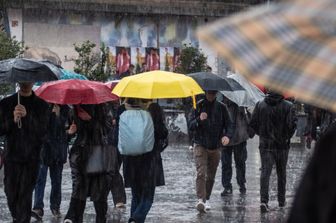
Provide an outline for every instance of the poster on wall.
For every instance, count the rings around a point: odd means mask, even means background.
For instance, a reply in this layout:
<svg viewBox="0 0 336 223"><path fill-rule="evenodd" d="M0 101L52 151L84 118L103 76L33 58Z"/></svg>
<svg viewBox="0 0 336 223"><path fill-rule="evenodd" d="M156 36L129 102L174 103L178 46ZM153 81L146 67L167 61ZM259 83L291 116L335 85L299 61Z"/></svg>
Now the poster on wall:
<svg viewBox="0 0 336 223"><path fill-rule="evenodd" d="M131 50L131 62L135 67L135 73L139 73L146 72L146 49L142 47L132 47Z"/></svg>
<svg viewBox="0 0 336 223"><path fill-rule="evenodd" d="M175 71L177 66L180 64L180 48L174 47L174 51L173 62L173 70Z"/></svg>
<svg viewBox="0 0 336 223"><path fill-rule="evenodd" d="M131 54L131 52L129 47L116 47L116 74L120 77L126 73L128 72L129 66L131 62L130 52Z"/></svg>
<svg viewBox="0 0 336 223"><path fill-rule="evenodd" d="M148 71L159 70L160 68L160 54L159 49L151 47L147 47L149 48L146 48L146 61L147 69Z"/></svg>
<svg viewBox="0 0 336 223"><path fill-rule="evenodd" d="M172 72L174 68L173 65L174 48L172 47L160 47L160 70L168 71Z"/></svg>

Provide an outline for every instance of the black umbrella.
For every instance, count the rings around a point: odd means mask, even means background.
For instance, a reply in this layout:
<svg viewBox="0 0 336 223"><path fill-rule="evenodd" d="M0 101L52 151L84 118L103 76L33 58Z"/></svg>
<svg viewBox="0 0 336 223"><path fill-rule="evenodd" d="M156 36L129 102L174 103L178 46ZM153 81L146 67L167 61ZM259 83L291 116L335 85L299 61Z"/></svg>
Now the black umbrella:
<svg viewBox="0 0 336 223"><path fill-rule="evenodd" d="M18 58L9 59L0 61L0 82L13 82L11 83L20 82L40 82L58 80L62 73L59 67L48 61L39 61L28 59Z"/></svg>
<svg viewBox="0 0 336 223"><path fill-rule="evenodd" d="M0 82L14 83L17 82L42 82L49 81L58 80L62 73L59 67L48 61L39 61L28 59L16 58L9 59L0 61ZM21 128L21 120L18 121L18 127ZM18 94L18 104L20 104L20 94Z"/></svg>
<svg viewBox="0 0 336 223"><path fill-rule="evenodd" d="M198 72L196 73L192 73L187 75L191 77L202 87L203 90L208 91L206 90L226 91L232 91L245 90L239 83L231 79L214 74L210 72Z"/></svg>

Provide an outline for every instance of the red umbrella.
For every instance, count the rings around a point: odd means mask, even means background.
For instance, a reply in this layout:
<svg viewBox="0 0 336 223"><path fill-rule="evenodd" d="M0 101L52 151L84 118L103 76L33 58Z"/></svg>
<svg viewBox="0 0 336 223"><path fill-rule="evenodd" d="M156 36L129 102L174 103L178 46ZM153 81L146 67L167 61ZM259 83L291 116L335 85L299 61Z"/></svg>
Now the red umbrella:
<svg viewBox="0 0 336 223"><path fill-rule="evenodd" d="M68 80L61 80L50 82L44 84L35 91L36 95L48 102L52 103L61 104L98 104L119 99L118 96L111 93L111 89L103 83L94 81L74 79L70 79Z"/></svg>

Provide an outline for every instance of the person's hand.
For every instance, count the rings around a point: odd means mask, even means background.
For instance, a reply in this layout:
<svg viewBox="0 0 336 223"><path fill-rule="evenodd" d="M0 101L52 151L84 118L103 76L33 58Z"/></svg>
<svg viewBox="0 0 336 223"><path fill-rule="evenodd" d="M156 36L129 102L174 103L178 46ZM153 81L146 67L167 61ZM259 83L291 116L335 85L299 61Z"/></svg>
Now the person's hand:
<svg viewBox="0 0 336 223"><path fill-rule="evenodd" d="M77 127L75 123L73 122L70 126L67 132L69 135L76 133L77 129Z"/></svg>
<svg viewBox="0 0 336 223"><path fill-rule="evenodd" d="M115 127L116 123L116 119L112 119L112 125L114 125Z"/></svg>
<svg viewBox="0 0 336 223"><path fill-rule="evenodd" d="M228 145L230 141L230 140L227 136L223 136L225 137L222 137L221 141L224 146Z"/></svg>
<svg viewBox="0 0 336 223"><path fill-rule="evenodd" d="M23 105L19 104L17 105L16 106L13 113L14 118L14 122L17 123L18 123L18 122L21 118L26 116L27 113L25 107Z"/></svg>
<svg viewBox="0 0 336 223"><path fill-rule="evenodd" d="M200 114L200 120L202 121L206 119L207 119L207 113L203 112Z"/></svg>
<svg viewBox="0 0 336 223"><path fill-rule="evenodd" d="M53 106L52 113L53 111L56 115L57 116L61 115L60 114L60 106L56 104Z"/></svg>

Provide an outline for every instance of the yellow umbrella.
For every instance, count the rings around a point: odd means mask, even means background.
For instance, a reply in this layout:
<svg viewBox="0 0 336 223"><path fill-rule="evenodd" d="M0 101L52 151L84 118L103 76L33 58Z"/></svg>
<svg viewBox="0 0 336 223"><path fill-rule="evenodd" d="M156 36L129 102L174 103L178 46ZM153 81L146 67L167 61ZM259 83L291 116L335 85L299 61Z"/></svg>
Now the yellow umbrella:
<svg viewBox="0 0 336 223"><path fill-rule="evenodd" d="M148 99L173 98L181 98L193 96L194 108L195 106L195 102L194 97L195 95L204 93L204 92L194 79L185 75L181 74L157 70L135 75L123 78L116 86L113 90L112 93L121 97L143 98Z"/></svg>

